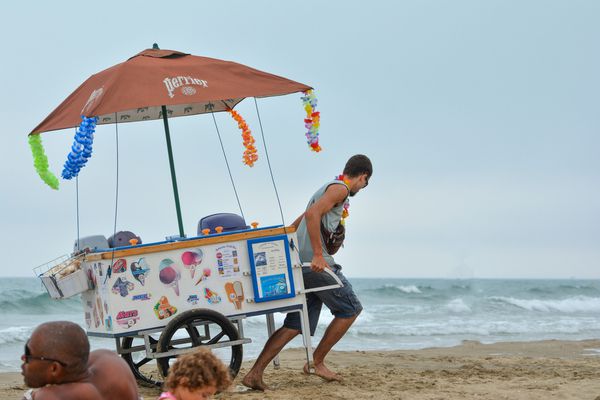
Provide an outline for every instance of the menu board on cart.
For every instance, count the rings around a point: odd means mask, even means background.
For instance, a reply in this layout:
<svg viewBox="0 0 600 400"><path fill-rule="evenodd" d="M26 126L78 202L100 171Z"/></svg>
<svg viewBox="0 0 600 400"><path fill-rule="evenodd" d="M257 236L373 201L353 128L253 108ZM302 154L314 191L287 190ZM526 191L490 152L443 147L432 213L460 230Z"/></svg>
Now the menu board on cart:
<svg viewBox="0 0 600 400"><path fill-rule="evenodd" d="M264 238L251 239L247 241L254 291L254 302L262 302L276 300L295 296L295 292L289 250L289 243L286 234Z"/></svg>

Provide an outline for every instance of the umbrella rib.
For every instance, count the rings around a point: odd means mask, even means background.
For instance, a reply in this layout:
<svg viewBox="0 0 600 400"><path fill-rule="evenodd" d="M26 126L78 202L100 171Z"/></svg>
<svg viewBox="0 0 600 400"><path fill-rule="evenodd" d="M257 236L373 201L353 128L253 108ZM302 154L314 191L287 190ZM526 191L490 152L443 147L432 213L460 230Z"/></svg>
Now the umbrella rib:
<svg viewBox="0 0 600 400"><path fill-rule="evenodd" d="M226 110L227 111L233 110L232 109L225 101L221 100L220 100L223 105L225 106Z"/></svg>

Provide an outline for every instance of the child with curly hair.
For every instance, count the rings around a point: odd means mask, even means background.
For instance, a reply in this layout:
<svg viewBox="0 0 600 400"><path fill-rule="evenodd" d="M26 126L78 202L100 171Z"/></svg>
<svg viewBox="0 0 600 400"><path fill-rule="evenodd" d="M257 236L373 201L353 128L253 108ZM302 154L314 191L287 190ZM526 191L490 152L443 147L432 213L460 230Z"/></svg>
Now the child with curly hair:
<svg viewBox="0 0 600 400"><path fill-rule="evenodd" d="M201 400L210 399L215 393L227 389L232 382L228 367L211 352L202 348L197 351L180 356L170 368L165 382L163 386L166 391L161 394L158 400Z"/></svg>

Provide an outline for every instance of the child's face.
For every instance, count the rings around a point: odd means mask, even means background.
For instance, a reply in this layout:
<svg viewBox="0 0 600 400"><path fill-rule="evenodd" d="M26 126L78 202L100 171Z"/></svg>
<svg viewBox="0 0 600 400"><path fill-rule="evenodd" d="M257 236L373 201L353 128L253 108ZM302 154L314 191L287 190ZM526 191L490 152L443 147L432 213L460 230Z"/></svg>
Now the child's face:
<svg viewBox="0 0 600 400"><path fill-rule="evenodd" d="M181 386L177 387L173 392L173 393L178 400L206 400L211 399L216 392L217 391L216 386L210 385L212 386L205 386L201 388L192 390L188 388Z"/></svg>

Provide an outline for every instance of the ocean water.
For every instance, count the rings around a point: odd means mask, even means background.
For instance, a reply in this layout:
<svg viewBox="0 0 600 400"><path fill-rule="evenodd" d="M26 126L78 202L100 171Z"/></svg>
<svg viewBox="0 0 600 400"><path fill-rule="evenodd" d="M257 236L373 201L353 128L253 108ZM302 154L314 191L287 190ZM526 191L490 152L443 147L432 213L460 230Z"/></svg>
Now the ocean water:
<svg viewBox="0 0 600 400"><path fill-rule="evenodd" d="M549 339L576 340L600 338L600 281L584 280L476 280L396 279L349 279L364 306L364 311L345 337L335 346L336 350L370 350L413 349L458 345L464 340L476 340L486 343L505 341L529 341ZM0 278L0 307L3 316L0 320L0 371L19 371L23 346L34 328L42 322L53 320L69 320L84 326L84 317L79 297L63 300L51 300L37 278ZM244 360L256 358L267 338L265 316L247 318L244 323L245 336L254 341L244 346ZM312 339L315 346L332 317L327 309L323 309L317 335ZM93 348L115 349L114 339L89 338ZM302 343L299 337L291 343L290 347L301 347ZM280 325L284 315L276 314L275 321Z"/></svg>

